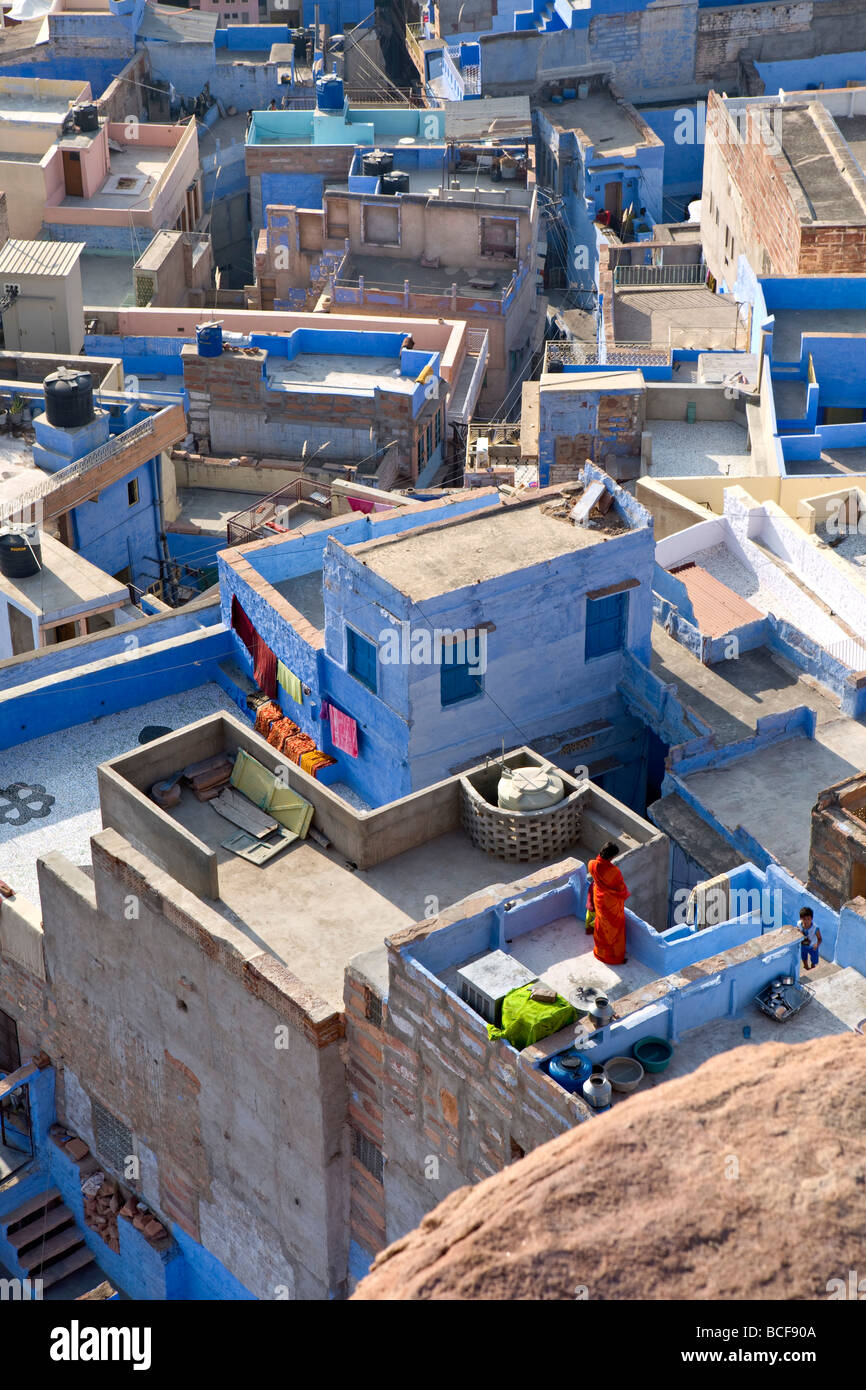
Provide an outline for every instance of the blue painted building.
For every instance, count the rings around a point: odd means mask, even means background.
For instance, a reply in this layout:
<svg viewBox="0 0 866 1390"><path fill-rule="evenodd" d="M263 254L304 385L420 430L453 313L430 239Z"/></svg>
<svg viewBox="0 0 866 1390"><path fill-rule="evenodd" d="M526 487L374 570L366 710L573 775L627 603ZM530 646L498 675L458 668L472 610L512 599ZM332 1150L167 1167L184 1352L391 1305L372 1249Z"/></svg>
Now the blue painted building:
<svg viewBox="0 0 866 1390"><path fill-rule="evenodd" d="M846 452L866 448L866 281L860 276L842 277L830 275L759 279L755 282L750 350L764 355L765 389L767 397L768 443L780 474L818 473L830 476L853 468L859 472L858 454Z"/></svg>
<svg viewBox="0 0 866 1390"><path fill-rule="evenodd" d="M331 76L317 84L317 105L313 110L256 110L246 137L246 167L250 182L252 222L257 231L264 223L264 209L270 204L320 209L325 184L348 175L356 147L424 146L442 144L445 131L445 112L440 109L353 107L344 99L343 83Z"/></svg>
<svg viewBox="0 0 866 1390"><path fill-rule="evenodd" d="M536 138L538 182L549 194L547 280L550 288L573 286L586 291L596 286L598 262L595 221L600 217L619 234L650 237L652 224L663 220L663 178L665 151L662 141L633 107L621 101L607 85L586 83L565 90L561 96L533 104L533 120Z"/></svg>
<svg viewBox="0 0 866 1390"><path fill-rule="evenodd" d="M321 779L342 782L373 807L440 779L489 752L582 727L605 705L613 721L624 719L618 692L627 653L648 663L652 614L652 526L648 513L589 464L584 479L614 497L606 523L588 528L570 523L564 502L561 516L549 516L550 494L519 504L504 504L488 490L371 519L324 523L283 541L258 543L219 557L223 620L231 626L234 597L261 638L303 685L300 704L279 689L283 710L337 762ZM358 756L351 756L333 741L333 720L319 718L325 700L354 722ZM235 632L236 659L248 672L254 668L246 647ZM647 751L638 743L631 755L637 762ZM635 805L642 790L632 786Z"/></svg>
<svg viewBox="0 0 866 1390"><path fill-rule="evenodd" d="M156 1243L148 1240L127 1216L117 1219L118 1250L114 1250L86 1220L82 1161L67 1154L59 1135L67 1133L57 1123L54 1067L23 1067L21 1084L11 1092L26 1109L15 1112L29 1117L29 1143L20 1140L22 1165L13 1171L14 1181L0 1181L0 1275L42 1281L46 1289L59 1283L68 1267L70 1274L85 1268L94 1288L105 1278L130 1298L141 1300L248 1300L254 1297L212 1253L178 1226L167 1225L169 1236ZM60 1196L49 1216L55 1233L62 1229L65 1248L55 1253L42 1235L42 1251L39 1247L39 1199L51 1200L52 1191ZM21 1213L28 1203L33 1207L28 1219L36 1222L34 1240L26 1242L26 1225L18 1225L12 1239L5 1228L23 1221ZM98 1170L100 1164L91 1160L89 1167Z"/></svg>

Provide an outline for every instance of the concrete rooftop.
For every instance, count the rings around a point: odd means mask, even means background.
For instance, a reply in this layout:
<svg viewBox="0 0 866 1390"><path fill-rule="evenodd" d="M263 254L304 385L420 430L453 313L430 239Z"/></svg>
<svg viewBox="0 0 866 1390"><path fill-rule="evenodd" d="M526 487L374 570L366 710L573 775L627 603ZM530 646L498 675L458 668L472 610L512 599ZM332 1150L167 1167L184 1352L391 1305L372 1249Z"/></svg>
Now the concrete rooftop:
<svg viewBox="0 0 866 1390"><path fill-rule="evenodd" d="M773 357L776 362L799 362L801 353L801 337L804 333L833 335L840 334L850 334L866 336L866 309L829 308L812 310L797 310L779 309L772 311L775 321L773 340Z"/></svg>
<svg viewBox="0 0 866 1390"><path fill-rule="evenodd" d="M36 858L59 848L75 866L90 865L90 837L103 829L97 785L97 765L137 746L141 729L150 724L176 729L219 711L236 712L236 706L215 683L207 683L198 688L154 701L77 726L65 732L48 734L3 751L1 783L23 782L44 790L55 799L46 817L33 819L23 828L0 823L0 876L33 904L39 904ZM131 676L130 700L141 698L136 675Z"/></svg>
<svg viewBox="0 0 866 1390"><path fill-rule="evenodd" d="M212 904L227 922L227 936L247 958L267 949L330 1005L342 1007L345 966L355 955L378 946L395 930L423 918L428 896L435 895L442 909L493 884L507 885L514 877L514 865L496 860L477 848L461 833L447 834L365 871L350 868L340 854L320 848L310 841L297 842L263 867L257 867L221 847L233 829L212 807L185 791L180 805L170 814L218 854L221 901Z"/></svg>
<svg viewBox="0 0 866 1390"><path fill-rule="evenodd" d="M656 344L661 346L722 348L733 349L736 345L737 307L731 297L714 294L705 285L677 288L664 287L616 290L614 300L615 342Z"/></svg>
<svg viewBox="0 0 866 1390"><path fill-rule="evenodd" d="M366 545L363 554L364 563L371 571L416 602L517 571L602 542L606 533L544 514L541 502L529 506L503 507L441 525L422 528Z"/></svg>
<svg viewBox="0 0 866 1390"><path fill-rule="evenodd" d="M585 100L572 99L561 103L543 102L534 104L534 109L540 112L559 131L579 130L594 148L596 157L650 143L641 127L626 106L617 101L607 90L589 95Z"/></svg>
<svg viewBox="0 0 866 1390"><path fill-rule="evenodd" d="M652 436L652 461L648 475L658 478L685 476L746 476L756 473L755 458L748 451L748 431L734 421L703 421L690 424L682 420L646 420L645 430Z"/></svg>
<svg viewBox="0 0 866 1390"><path fill-rule="evenodd" d="M515 265L512 261L492 261L479 267L470 267L448 264L448 248L444 246L438 251L443 263L438 269L422 265L420 260L384 255L349 255L345 260L341 274L336 277L336 284L355 284L363 275L366 289L398 289L402 292L405 280L409 281L411 289L430 294L448 294L456 282L459 295L479 299L499 299L513 277Z"/></svg>
<svg viewBox="0 0 866 1390"><path fill-rule="evenodd" d="M270 390L295 389L310 392L372 395L376 389L412 394L417 384L411 377L401 374L399 356L366 356L351 354L302 352L291 360L275 356L269 357L266 366L266 380Z"/></svg>
<svg viewBox="0 0 866 1390"><path fill-rule="evenodd" d="M175 151L175 146L152 146L142 143L137 146L129 146L122 153L110 151L110 172L97 191L90 199L66 195L59 206L129 210L146 210ZM121 180L130 181L127 187L119 186Z"/></svg>
<svg viewBox="0 0 866 1390"><path fill-rule="evenodd" d="M59 620L102 607L129 602L128 588L106 574L74 551L43 532L41 538L42 568L34 575L22 578L10 578L0 574L0 591L17 606L48 621Z"/></svg>
<svg viewBox="0 0 866 1390"><path fill-rule="evenodd" d="M814 113L821 110L820 99L811 104L800 106L769 104L764 108L773 133L781 132L781 150L778 156L787 172L795 179L807 204L807 221L842 223L866 221L866 210L855 194L851 175L841 160L837 159ZM862 178L859 168L855 168L856 178Z"/></svg>

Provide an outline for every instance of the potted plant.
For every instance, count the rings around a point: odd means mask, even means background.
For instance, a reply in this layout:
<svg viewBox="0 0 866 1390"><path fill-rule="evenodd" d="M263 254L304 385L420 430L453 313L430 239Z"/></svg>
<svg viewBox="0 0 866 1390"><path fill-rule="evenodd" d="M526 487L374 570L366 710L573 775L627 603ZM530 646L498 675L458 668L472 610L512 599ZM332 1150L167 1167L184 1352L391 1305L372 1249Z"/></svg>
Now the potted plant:
<svg viewBox="0 0 866 1390"><path fill-rule="evenodd" d="M21 428L24 423L24 414L26 402L20 395L14 394L9 411L9 416L10 424L15 428Z"/></svg>

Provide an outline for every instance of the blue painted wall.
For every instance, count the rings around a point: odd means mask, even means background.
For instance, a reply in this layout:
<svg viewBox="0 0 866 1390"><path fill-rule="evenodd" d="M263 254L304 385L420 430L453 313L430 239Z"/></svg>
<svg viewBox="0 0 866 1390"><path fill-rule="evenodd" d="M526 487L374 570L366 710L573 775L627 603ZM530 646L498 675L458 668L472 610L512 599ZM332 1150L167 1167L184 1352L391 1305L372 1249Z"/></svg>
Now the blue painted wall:
<svg viewBox="0 0 866 1390"><path fill-rule="evenodd" d="M220 630L206 632L172 649L155 651L144 649L131 659L80 672L74 670L17 695L14 689L0 694L0 749L12 747L31 738L69 728L107 714L136 707L145 699L151 700L194 688L218 677L218 663L233 653L230 633Z"/></svg>
<svg viewBox="0 0 866 1390"><path fill-rule="evenodd" d="M159 517L154 473L160 466L157 460L151 460L100 493L97 501L84 503L72 512L75 548L83 557L112 576L130 566L135 585L144 590L159 577L159 566L152 561L159 556ZM134 482L138 483L138 502L129 504L128 485Z"/></svg>

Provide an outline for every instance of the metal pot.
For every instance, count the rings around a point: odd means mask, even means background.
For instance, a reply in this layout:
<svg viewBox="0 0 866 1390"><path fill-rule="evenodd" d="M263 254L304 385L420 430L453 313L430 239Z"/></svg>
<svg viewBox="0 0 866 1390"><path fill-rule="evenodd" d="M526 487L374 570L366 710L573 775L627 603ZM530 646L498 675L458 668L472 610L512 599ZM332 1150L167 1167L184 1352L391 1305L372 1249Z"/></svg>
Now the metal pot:
<svg viewBox="0 0 866 1390"><path fill-rule="evenodd" d="M613 1019L614 1010L606 995L599 994L588 1012L588 1015L597 1029L603 1027Z"/></svg>

